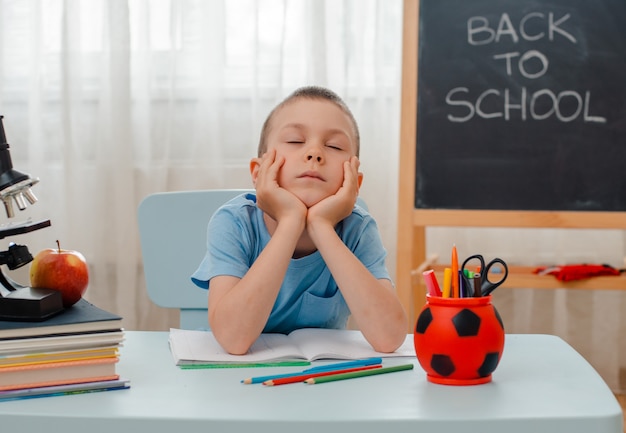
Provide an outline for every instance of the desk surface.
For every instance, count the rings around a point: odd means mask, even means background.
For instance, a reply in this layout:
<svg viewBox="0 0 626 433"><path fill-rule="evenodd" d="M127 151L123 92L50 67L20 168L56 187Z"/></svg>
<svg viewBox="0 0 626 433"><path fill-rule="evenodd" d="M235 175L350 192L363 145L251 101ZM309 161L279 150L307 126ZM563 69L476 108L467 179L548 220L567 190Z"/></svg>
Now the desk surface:
<svg viewBox="0 0 626 433"><path fill-rule="evenodd" d="M5 432L65 432L114 433L148 431L152 433L193 431L274 433L287 432L345 432L350 431L388 433L403 431L541 433L546 432L622 433L623 422L621 409L611 391L592 367L572 348L558 337L545 335L507 335L503 356L490 384L459 387L432 384L426 381L425 374L417 362L415 370L317 385L294 384L274 387L240 384L242 378L301 369L283 368L181 370L175 366L168 348L166 332L127 332L117 372L132 381L130 390L4 402L0 402L0 425ZM407 358L384 359L386 365L405 363Z"/></svg>

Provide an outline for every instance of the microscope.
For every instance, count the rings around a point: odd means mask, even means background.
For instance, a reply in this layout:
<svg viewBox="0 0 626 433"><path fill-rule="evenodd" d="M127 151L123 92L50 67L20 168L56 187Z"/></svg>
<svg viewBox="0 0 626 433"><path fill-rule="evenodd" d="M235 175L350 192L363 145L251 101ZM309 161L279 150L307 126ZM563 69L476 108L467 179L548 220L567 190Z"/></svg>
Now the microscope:
<svg viewBox="0 0 626 433"><path fill-rule="evenodd" d="M48 289L25 286L14 281L5 274L0 267L0 320L23 321L43 321L55 315L63 310L62 297L60 292ZM14 217L14 203L21 212L27 205L36 203L37 199L30 189L40 180L14 169L3 124L3 116L0 114L0 199L4 205L6 214L9 219ZM0 251L0 265L6 265L9 270L14 270L31 262L33 258L26 245L19 245L11 242L6 251ZM30 232L50 226L50 220L45 220L33 222L29 218L26 222L0 224L0 239Z"/></svg>

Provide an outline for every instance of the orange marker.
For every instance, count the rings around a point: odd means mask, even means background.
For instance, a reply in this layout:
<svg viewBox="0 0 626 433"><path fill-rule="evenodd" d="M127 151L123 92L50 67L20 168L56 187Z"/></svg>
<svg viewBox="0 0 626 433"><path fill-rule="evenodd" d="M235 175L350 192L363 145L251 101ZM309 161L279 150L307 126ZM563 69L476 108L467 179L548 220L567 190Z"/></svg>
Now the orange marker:
<svg viewBox="0 0 626 433"><path fill-rule="evenodd" d="M452 252L451 264L452 276L452 297L456 298L460 297L459 289L458 268L458 256L456 246L457 245L453 245Z"/></svg>

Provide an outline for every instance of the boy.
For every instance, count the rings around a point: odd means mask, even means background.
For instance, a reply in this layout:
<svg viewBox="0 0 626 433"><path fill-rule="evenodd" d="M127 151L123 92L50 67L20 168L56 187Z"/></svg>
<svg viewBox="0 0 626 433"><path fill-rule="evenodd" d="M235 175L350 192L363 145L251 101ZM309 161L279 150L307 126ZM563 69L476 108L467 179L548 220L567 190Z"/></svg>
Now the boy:
<svg viewBox="0 0 626 433"><path fill-rule="evenodd" d="M224 349L233 354L245 354L262 332L287 332L304 327L344 328L349 315L353 316L360 330L375 350L382 352L394 352L406 338L407 318L395 292L384 263L386 255L375 222L367 212L355 205L363 175L358 171L359 135L357 124L349 109L335 93L321 87L304 87L291 94L270 113L262 129L257 157L250 161L250 171L256 194L246 194L232 200L218 210L209 223L207 255L191 279L200 287L209 288L208 313L211 330Z"/></svg>

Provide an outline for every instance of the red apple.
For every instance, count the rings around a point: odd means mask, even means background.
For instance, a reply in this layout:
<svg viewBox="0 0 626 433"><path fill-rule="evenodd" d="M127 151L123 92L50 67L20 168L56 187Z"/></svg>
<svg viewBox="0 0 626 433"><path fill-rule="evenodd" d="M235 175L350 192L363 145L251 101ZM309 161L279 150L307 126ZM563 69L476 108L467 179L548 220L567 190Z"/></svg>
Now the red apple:
<svg viewBox="0 0 626 433"><path fill-rule="evenodd" d="M71 306L80 300L87 288L89 280L88 269L87 263L84 256L78 251L61 249L58 240L56 249L50 248L42 250L35 256L31 264L30 273L30 282L32 287L37 288L44 288L61 291L63 304L66 308Z"/></svg>

